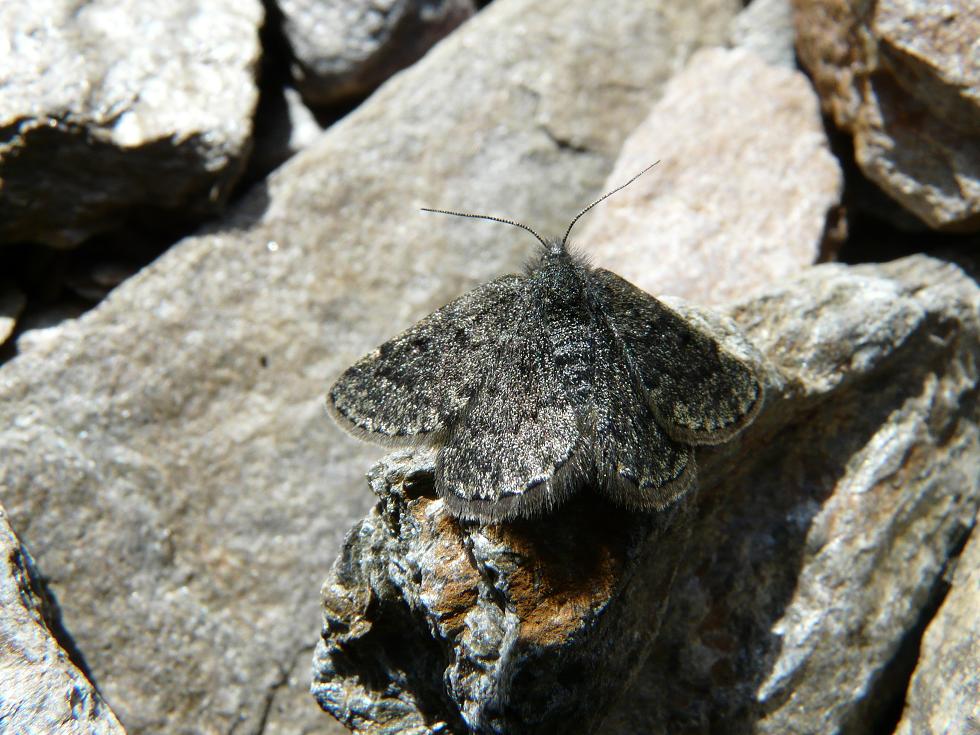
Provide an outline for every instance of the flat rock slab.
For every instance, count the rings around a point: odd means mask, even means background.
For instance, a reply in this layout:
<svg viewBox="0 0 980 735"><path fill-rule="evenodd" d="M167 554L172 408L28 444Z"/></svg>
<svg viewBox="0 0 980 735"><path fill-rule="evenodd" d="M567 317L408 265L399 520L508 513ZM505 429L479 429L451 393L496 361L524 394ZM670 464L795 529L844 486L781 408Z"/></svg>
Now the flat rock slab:
<svg viewBox="0 0 980 735"><path fill-rule="evenodd" d="M534 242L512 228L418 214L418 206L478 204L556 231L599 190L627 133L641 120L672 71L700 44L720 41L739 3L709 0L680 7L616 0L597 12L592 2L498 0L282 167L213 229L180 243L78 321L70 322L0 369L0 492L18 531L36 554L62 607L64 619L107 699L131 733L254 730L275 718L284 728L323 727L330 721L308 693L308 662L318 622L316 590L350 526L365 513L372 499L359 480L384 451L345 436L325 415L322 398L330 382L360 355L478 282L519 268Z"/></svg>
<svg viewBox="0 0 980 735"><path fill-rule="evenodd" d="M720 303L742 297L793 276L820 259L829 231L837 218L844 180L839 166L829 150L820 115L819 102L805 76L794 70L770 65L749 50L706 49L693 56L686 68L670 81L663 97L625 143L606 187L611 191L658 158L661 163L599 208L581 234L572 238L596 264L611 269L654 295L668 294L705 304Z"/></svg>
<svg viewBox="0 0 980 735"><path fill-rule="evenodd" d="M980 61L975 40L980 36L980 17L972 0L956 0L932 3L915 0L883 0L870 4L841 0L794 0L798 56L812 76L825 109L841 128L853 133L856 159L863 172L889 195L931 227L972 233L980 230L980 99Z"/></svg>
<svg viewBox="0 0 980 735"><path fill-rule="evenodd" d="M415 62L438 41L475 13L473 0L278 0L277 4L283 15L282 26L294 59L293 75L304 98L313 106L335 104L366 95L393 74Z"/></svg>
<svg viewBox="0 0 980 735"><path fill-rule="evenodd" d="M133 211L171 210L184 217L213 213L221 207L243 167L251 146L252 118L258 96L255 78L261 51L258 34L264 13L260 0L220 0L203 4L187 0L156 2L101 0L5 0L0 6L0 46L5 64L0 76L0 241L34 241L65 248L114 225Z"/></svg>
<svg viewBox="0 0 980 735"><path fill-rule="evenodd" d="M44 733L48 735L125 735L125 731L97 691L59 643L53 631L59 630L56 608L46 592L33 560L10 526L4 510L0 505L0 727L8 733Z"/></svg>
<svg viewBox="0 0 980 735"><path fill-rule="evenodd" d="M572 502L545 519L498 527L457 523L433 494L429 454L390 458L376 468L370 481L381 502L352 531L323 591L324 625L314 661L314 691L321 705L358 733L408 732L805 733L874 732L887 702L899 696L885 675L907 633L916 627L980 502L980 440L976 388L980 340L980 288L956 266L921 256L881 266L818 266L798 280L734 307L730 315L766 358L767 402L754 424L726 446L699 451L700 491L665 514L642 515L618 510L584 488ZM687 307L685 315L729 341L739 333L712 314Z"/></svg>

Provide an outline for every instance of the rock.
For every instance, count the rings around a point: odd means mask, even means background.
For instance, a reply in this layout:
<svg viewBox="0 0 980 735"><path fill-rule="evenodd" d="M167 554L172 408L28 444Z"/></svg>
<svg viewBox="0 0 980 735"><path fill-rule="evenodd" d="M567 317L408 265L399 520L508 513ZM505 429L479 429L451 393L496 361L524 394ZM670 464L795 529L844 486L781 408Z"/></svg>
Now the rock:
<svg viewBox="0 0 980 735"><path fill-rule="evenodd" d="M258 181L298 152L312 144L323 130L310 109L303 102L298 91L291 87L283 86L269 92L268 99L264 101L264 118L257 119L255 147L243 181Z"/></svg>
<svg viewBox="0 0 980 735"><path fill-rule="evenodd" d="M812 75L826 111L833 116L838 126L854 135L855 154L862 171L902 205L932 227L958 231L980 232L980 119L980 69L974 43L980 32L980 19L971 0L927 4L913 0L881 0L868 9L850 0L795 0L798 56Z"/></svg>
<svg viewBox="0 0 980 735"><path fill-rule="evenodd" d="M956 565L951 588L939 611L928 627L921 646L919 662L911 682L902 719L897 730L897 735L915 735L919 733L943 733L947 735L973 735L980 730L980 684L976 675L980 658L980 623L977 612L980 608L980 535L975 524L973 532Z"/></svg>
<svg viewBox="0 0 980 735"><path fill-rule="evenodd" d="M283 15L283 30L291 46L295 62L292 72L304 97L312 106L335 104L368 94L394 73L418 60L439 40L473 15L475 8L471 0L312 0L276 0Z"/></svg>
<svg viewBox="0 0 980 735"><path fill-rule="evenodd" d="M5 733L42 733L54 735L126 735L113 713L57 640L60 629L56 608L47 594L31 556L21 544L8 522L4 509L0 507L0 668L0 724Z"/></svg>
<svg viewBox="0 0 980 735"><path fill-rule="evenodd" d="M794 275L818 260L837 215L843 184L841 169L828 149L816 99L805 77L796 71L770 66L749 51L706 49L693 56L686 69L671 80L661 100L625 143L605 189L612 190L656 159L662 160L653 170L602 205L576 242L597 263L616 272L652 294L672 294L705 304L729 301Z"/></svg>
<svg viewBox="0 0 980 735"><path fill-rule="evenodd" d="M316 590L350 526L369 508L371 497L357 482L384 451L347 437L326 418L322 399L329 384L354 359L479 281L516 269L534 250L534 240L513 228L420 214L417 207L468 204L522 218L547 231L556 231L600 189L624 137L642 118L669 75L700 42L719 42L738 2L654 6L616 0L600 15L587 0L498 0L281 167L211 229L178 244L57 335L0 367L0 497L46 572L63 608L64 620L104 694L130 733L256 730L284 704L310 695L290 687L299 656L307 656L317 628Z"/></svg>
<svg viewBox="0 0 980 735"><path fill-rule="evenodd" d="M60 337L69 320L73 320L79 317L83 308L76 302L65 302L51 305L28 314L20 322L20 332L15 340L18 354L42 347L54 345Z"/></svg>
<svg viewBox="0 0 980 735"><path fill-rule="evenodd" d="M953 265L917 256L879 266L819 266L799 280L734 308L733 318L787 380L743 437L737 456L729 450L702 459L701 506L654 651L626 696L633 706L620 710L605 732L698 733L876 733L888 702L902 699L886 674L907 632L914 629L957 542L980 502L980 437L975 389L980 341L980 297L977 285Z"/></svg>
<svg viewBox="0 0 980 735"><path fill-rule="evenodd" d="M0 177L4 194L0 201L0 241L38 241L57 247L72 247L91 235L115 225L134 210L170 210L169 218L211 214L220 209L246 161L251 143L251 118L258 98L254 74L260 52L257 32L264 16L260 0L210 2L203 6L190 1L153 3L100 0L6 0L0 6L0 47L6 47L7 66L0 77Z"/></svg>
<svg viewBox="0 0 980 735"><path fill-rule="evenodd" d="M0 282L0 345L4 344L14 331L18 319L25 303L25 295L10 282Z"/></svg>
<svg viewBox="0 0 980 735"><path fill-rule="evenodd" d="M688 500L661 514L634 514L591 496L569 504L547 520L486 527L456 521L433 491L434 456L422 459L396 455L378 465L369 477L380 502L370 515L353 528L331 578L323 586L324 630L315 654L313 692L322 707L356 733L507 732L588 732L597 727L653 639L686 538Z"/></svg>
<svg viewBox="0 0 980 735"><path fill-rule="evenodd" d="M770 65L795 69L796 61L794 45L795 40L791 0L753 0L734 19L729 30L729 44L753 52Z"/></svg>
<svg viewBox="0 0 980 735"><path fill-rule="evenodd" d="M767 358L767 402L756 422L728 445L699 451L698 502L649 517L620 511L585 491L549 519L512 526L482 528L454 522L432 493L426 455L384 460L370 477L379 504L350 534L324 590L324 628L314 661L314 691L322 705L359 733L428 732L791 733L876 732L876 703L888 698L878 684L908 630L913 629L955 545L980 504L980 431L975 390L980 349L980 288L954 265L918 256L878 267L818 266L797 280L734 307L730 314ZM717 318L689 307L686 313L707 328L723 329Z"/></svg>

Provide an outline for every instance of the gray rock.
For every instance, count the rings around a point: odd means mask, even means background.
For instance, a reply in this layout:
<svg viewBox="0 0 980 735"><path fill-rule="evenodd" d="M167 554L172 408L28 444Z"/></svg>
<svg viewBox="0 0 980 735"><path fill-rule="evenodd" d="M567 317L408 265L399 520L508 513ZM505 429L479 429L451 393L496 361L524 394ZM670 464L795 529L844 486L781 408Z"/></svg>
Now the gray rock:
<svg viewBox="0 0 980 735"><path fill-rule="evenodd" d="M534 250L533 240L512 228L419 214L419 205L468 205L504 212L555 232L599 189L625 136L642 118L670 75L701 42L719 42L738 2L652 6L617 0L599 15L586 0L499 0L280 168L213 230L186 240L113 291L99 306L0 369L0 490L11 516L50 577L66 622L104 694L130 732L256 730L296 693L289 683L317 630L316 590L351 524L367 511L371 498L357 481L383 452L344 435L324 416L323 395L330 382L357 357L473 284L517 267Z"/></svg>
<svg viewBox="0 0 980 735"><path fill-rule="evenodd" d="M455 523L432 494L426 455L388 458L370 477L381 502L352 532L324 590L324 628L315 658L314 691L322 705L359 733L438 732L855 733L874 732L882 702L902 694L886 690L888 667L907 632L913 629L961 536L980 506L980 431L975 388L980 347L980 289L958 267L920 256L882 266L818 266L797 281L734 307L730 314L766 357L767 402L756 422L726 446L699 450L700 484L696 504L651 517L622 512L586 493L545 521L487 528ZM731 341L738 335L717 318L689 307L687 315Z"/></svg>
<svg viewBox="0 0 980 735"><path fill-rule="evenodd" d="M263 116L257 119L255 145L245 176L245 180L260 179L297 153L313 143L323 130L313 113L303 102L299 92L294 87L284 86L278 89L268 91L269 99L264 100Z"/></svg>
<svg viewBox="0 0 980 735"><path fill-rule="evenodd" d="M976 735L980 728L980 614L980 534L974 524L973 533L957 561L950 591L926 632L921 646L919 662L911 682L902 718L897 731L897 735L916 735L920 733L942 733L946 735Z"/></svg>
<svg viewBox="0 0 980 735"><path fill-rule="evenodd" d="M743 11L738 14L731 24L728 41L733 46L745 49L754 53L770 64L794 69L796 64L794 43L795 39L792 6L791 0L753 0Z"/></svg>
<svg viewBox="0 0 980 735"><path fill-rule="evenodd" d="M980 230L980 88L980 72L975 41L980 35L980 16L971 0L925 3L914 0L883 0L870 7L848 0L794 0L798 54L812 75L826 111L832 115L838 126L854 134L856 160L865 174L897 201L933 228L974 232Z"/></svg>
<svg viewBox="0 0 980 735"><path fill-rule="evenodd" d="M295 79L305 99L314 106L340 103L348 99L366 95L397 71L414 63L442 38L474 14L475 8L471 0L276 0L283 15L283 30L291 46L295 62L293 69Z"/></svg>
<svg viewBox="0 0 980 735"><path fill-rule="evenodd" d="M0 6L0 45L7 48L0 86L0 241L29 240L67 248L116 223L134 208L179 211L181 217L212 213L223 204L247 157L251 141L251 119L257 100L255 72L260 52L258 30L264 15L260 0L208 2L117 2L110 0L5 0Z"/></svg>
<svg viewBox="0 0 980 735"><path fill-rule="evenodd" d="M25 295L10 282L0 282L0 345L3 345L13 332L25 303Z"/></svg>
<svg viewBox="0 0 980 735"><path fill-rule="evenodd" d="M55 631L59 630L56 609L47 594L30 554L21 544L8 522L4 509L0 505L0 729L7 733L44 733L48 735L124 735L124 730L96 690L58 642Z"/></svg>
<svg viewBox="0 0 980 735"><path fill-rule="evenodd" d="M659 165L599 208L576 241L596 264L609 268L654 295L671 294L704 304L725 302L794 276L821 257L829 242L841 239L835 229L843 184L841 169L828 148L817 100L807 79L797 71L768 65L752 52L742 50L704 49L693 56L686 68L670 81L663 97L624 145L606 187L610 191L658 158Z"/></svg>
<svg viewBox="0 0 980 735"><path fill-rule="evenodd" d="M615 733L874 733L886 703L903 697L887 674L904 637L930 603L946 561L980 502L980 437L976 390L980 329L980 290L955 266L918 256L879 266L818 266L802 279L733 309L734 319L787 380L737 446L703 454L699 513L654 651L627 696L632 704L606 730Z"/></svg>

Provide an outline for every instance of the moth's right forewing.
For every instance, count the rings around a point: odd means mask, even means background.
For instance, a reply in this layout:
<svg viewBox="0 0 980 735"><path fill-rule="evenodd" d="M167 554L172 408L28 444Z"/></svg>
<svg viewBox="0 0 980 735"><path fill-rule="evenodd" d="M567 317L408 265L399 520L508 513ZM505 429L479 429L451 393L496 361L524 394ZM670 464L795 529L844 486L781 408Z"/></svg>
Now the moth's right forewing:
<svg viewBox="0 0 980 735"><path fill-rule="evenodd" d="M481 379L489 357L498 351L501 340L506 340L515 327L514 322L519 315L523 282L521 277L510 274L478 287L456 299L382 345L347 369L328 391L327 402L330 412L342 427L362 438L389 444L412 444L441 439L467 402Z"/></svg>
<svg viewBox="0 0 980 735"><path fill-rule="evenodd" d="M656 413L652 410L642 389L631 375L621 345L613 343L607 370L603 372L601 385L597 386L598 405L595 438L596 465L602 474L599 478L603 488L616 502L629 507L662 509L687 492L693 484L696 472L693 453L690 447L671 438L661 426Z"/></svg>
<svg viewBox="0 0 980 735"><path fill-rule="evenodd" d="M730 354L709 334L695 327L667 306L613 273L596 268L596 283L632 369L647 393L651 407L662 425L675 440L696 444L714 444L727 440L753 420L761 405L763 392L761 382L752 367Z"/></svg>

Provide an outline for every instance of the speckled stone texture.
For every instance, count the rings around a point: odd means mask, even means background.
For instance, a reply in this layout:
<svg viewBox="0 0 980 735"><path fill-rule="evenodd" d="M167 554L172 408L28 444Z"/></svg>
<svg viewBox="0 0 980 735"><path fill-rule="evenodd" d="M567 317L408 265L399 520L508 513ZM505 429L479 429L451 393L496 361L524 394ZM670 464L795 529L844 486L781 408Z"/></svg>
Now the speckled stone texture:
<svg viewBox="0 0 980 735"><path fill-rule="evenodd" d="M729 41L730 45L753 52L770 64L792 69L796 67L796 61L794 44L795 38L791 0L751 0L732 22L729 33Z"/></svg>
<svg viewBox="0 0 980 735"><path fill-rule="evenodd" d="M165 210L171 220L219 212L245 164L252 142L252 118L258 98L256 76L260 53L259 30L264 14L260 0L218 0L204 4L187 0L152 2L104 0L5 0L0 5L0 163L0 241L35 241L67 248L132 216L150 220Z"/></svg>
<svg viewBox="0 0 980 735"><path fill-rule="evenodd" d="M517 527L458 525L433 496L426 455L389 459L374 470L370 481L381 502L352 532L324 588L324 629L316 650L313 690L322 706L360 733L428 732L781 733L869 733L887 716L888 703L904 696L889 673L905 636L933 601L948 558L958 547L980 504L980 446L976 387L980 340L980 289L958 266L919 256L880 266L818 266L796 281L731 308L735 322L766 358L768 401L756 422L728 445L699 452L701 479L699 493L667 514L646 517L618 512L587 492L554 516ZM723 333L726 322L689 307L688 315Z"/></svg>
<svg viewBox="0 0 980 735"><path fill-rule="evenodd" d="M46 590L31 556L21 543L10 526L4 510L0 505L0 731L13 734L78 735L125 735L125 731L97 691L75 664L55 637L61 630L57 610Z"/></svg>

